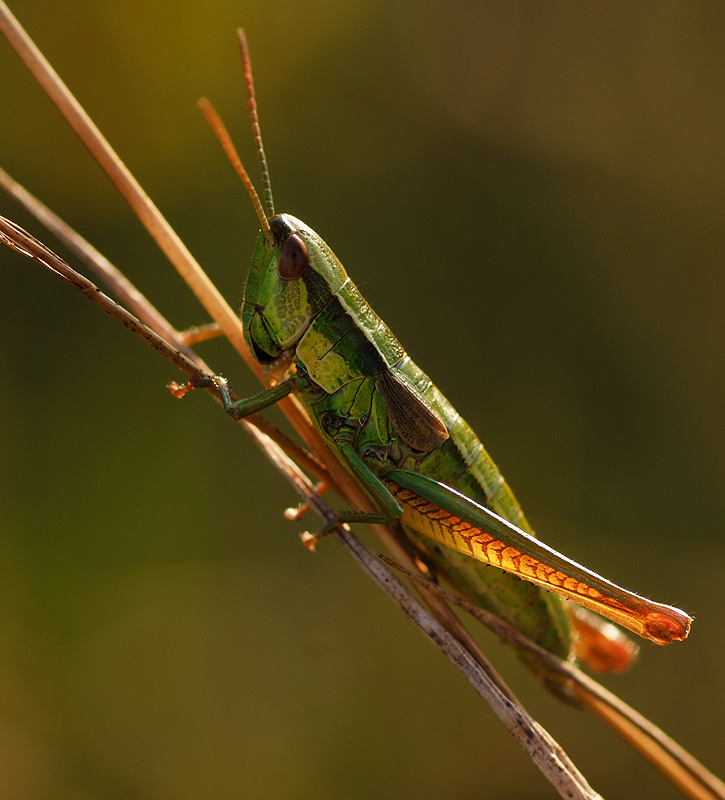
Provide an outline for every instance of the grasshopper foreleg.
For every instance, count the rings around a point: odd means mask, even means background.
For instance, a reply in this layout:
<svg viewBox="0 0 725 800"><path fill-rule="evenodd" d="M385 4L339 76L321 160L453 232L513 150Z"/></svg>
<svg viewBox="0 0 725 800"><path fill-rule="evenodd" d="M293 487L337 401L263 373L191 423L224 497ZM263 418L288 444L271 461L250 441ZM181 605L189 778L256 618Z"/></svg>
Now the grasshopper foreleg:
<svg viewBox="0 0 725 800"><path fill-rule="evenodd" d="M225 411L236 421L261 411L277 403L281 400L299 389L298 382L294 377L284 381L276 386L263 390L251 397L233 401L228 386L226 379L221 376L216 375L211 377L204 377L192 382L194 388L205 388L212 384L217 388Z"/></svg>

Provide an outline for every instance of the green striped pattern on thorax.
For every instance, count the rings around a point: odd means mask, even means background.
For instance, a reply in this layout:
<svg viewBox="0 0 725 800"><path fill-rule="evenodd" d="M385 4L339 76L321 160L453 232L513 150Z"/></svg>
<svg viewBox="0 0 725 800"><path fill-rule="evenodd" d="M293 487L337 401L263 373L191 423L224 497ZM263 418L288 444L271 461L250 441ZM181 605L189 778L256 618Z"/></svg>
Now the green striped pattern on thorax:
<svg viewBox="0 0 725 800"><path fill-rule="evenodd" d="M397 364L405 355L405 351L388 328L364 299L352 281L348 280L333 296L298 343L296 350L296 359L314 381L330 395L357 378L379 375Z"/></svg>

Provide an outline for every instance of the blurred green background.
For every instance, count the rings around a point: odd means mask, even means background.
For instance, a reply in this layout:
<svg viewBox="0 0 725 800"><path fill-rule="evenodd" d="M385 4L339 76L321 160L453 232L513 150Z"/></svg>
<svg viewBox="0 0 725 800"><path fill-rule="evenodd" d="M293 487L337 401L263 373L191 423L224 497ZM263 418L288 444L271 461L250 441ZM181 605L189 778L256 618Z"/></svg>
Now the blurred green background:
<svg viewBox="0 0 725 800"><path fill-rule="evenodd" d="M716 770L724 771L722 725L725 704L723 567L725 222L725 6L715 2L338 2L21 0L15 12L231 302L238 304L257 225L249 202L194 104L205 93L217 104L256 176L234 28L247 27L277 206L304 219L327 239L372 304L477 431L508 477L538 531L551 545L624 585L697 616L689 642L666 649L645 643L637 669L606 683ZM201 392L177 403L163 387L175 370L67 287L3 249L0 327L4 349L0 409L0 800L262 798L538 798L555 794L468 686L330 540L310 556L280 512L295 498L241 432ZM205 316L4 42L0 49L0 163L115 261L181 328ZM605 797L680 796L595 720L547 697L497 641L482 633L483 645L526 703ZM222 343L212 343L202 352L241 394L254 391L254 382ZM63 249L6 199L0 209L63 253Z"/></svg>

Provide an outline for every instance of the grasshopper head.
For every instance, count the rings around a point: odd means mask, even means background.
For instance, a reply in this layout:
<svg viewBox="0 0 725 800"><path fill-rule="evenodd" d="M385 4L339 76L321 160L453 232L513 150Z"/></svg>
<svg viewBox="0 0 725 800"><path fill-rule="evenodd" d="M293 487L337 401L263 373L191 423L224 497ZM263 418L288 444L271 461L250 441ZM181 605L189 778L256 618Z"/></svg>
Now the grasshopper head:
<svg viewBox="0 0 725 800"><path fill-rule="evenodd" d="M246 339L251 351L260 363L270 363L284 351L295 347L312 322L347 279L344 269L332 251L315 232L299 220L287 214L280 214L269 219L270 237L260 234L252 259L244 294L242 317Z"/></svg>

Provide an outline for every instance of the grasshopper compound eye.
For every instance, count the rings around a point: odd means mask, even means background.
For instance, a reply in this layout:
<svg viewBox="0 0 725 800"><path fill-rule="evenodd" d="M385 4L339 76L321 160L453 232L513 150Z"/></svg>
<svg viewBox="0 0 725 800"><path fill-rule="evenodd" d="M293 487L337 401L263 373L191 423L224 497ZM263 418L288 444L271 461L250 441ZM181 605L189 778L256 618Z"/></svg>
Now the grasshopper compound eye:
<svg viewBox="0 0 725 800"><path fill-rule="evenodd" d="M306 246L302 240L298 235L294 234L286 239L281 248L280 256L278 265L279 275L284 280L292 280L300 277L307 268L309 264L309 258Z"/></svg>

